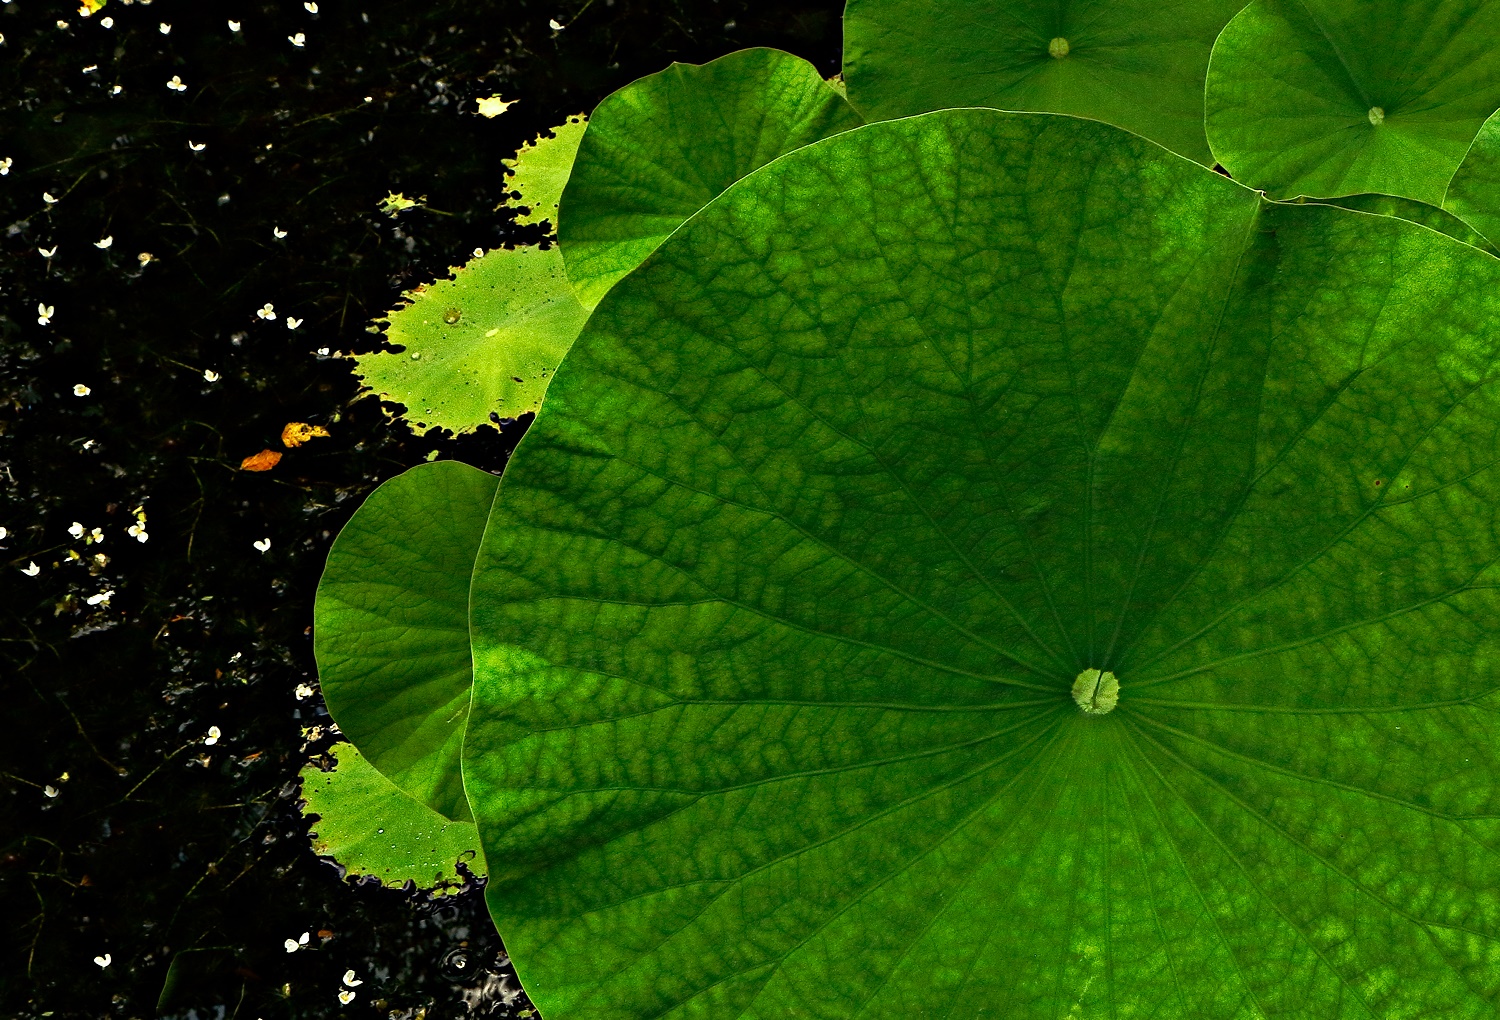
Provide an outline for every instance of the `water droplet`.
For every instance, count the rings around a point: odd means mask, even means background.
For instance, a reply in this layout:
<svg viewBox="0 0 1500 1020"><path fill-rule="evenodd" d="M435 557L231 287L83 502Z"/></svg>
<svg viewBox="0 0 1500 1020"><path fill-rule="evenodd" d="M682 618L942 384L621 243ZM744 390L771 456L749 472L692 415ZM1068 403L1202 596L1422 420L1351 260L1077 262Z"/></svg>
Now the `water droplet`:
<svg viewBox="0 0 1500 1020"><path fill-rule="evenodd" d="M445 311L443 316L445 323L450 325L455 324L461 319L461 310L455 307L450 307Z"/></svg>
<svg viewBox="0 0 1500 1020"><path fill-rule="evenodd" d="M1063 37L1056 37L1050 40L1048 47L1048 51L1051 56L1056 59L1061 59L1067 57L1070 51L1069 41Z"/></svg>
<svg viewBox="0 0 1500 1020"><path fill-rule="evenodd" d="M421 360L421 352L412 352L410 356L411 360Z"/></svg>
<svg viewBox="0 0 1500 1020"><path fill-rule="evenodd" d="M1385 116L1385 111L1380 106L1372 106L1369 110L1367 115L1370 123L1377 126L1383 123Z"/></svg>

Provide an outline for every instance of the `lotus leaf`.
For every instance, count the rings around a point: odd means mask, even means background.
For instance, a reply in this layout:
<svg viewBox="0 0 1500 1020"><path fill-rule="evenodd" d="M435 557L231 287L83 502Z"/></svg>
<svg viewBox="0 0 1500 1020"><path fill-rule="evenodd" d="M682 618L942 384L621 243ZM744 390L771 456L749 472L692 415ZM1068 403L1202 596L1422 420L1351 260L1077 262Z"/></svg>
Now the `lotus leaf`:
<svg viewBox="0 0 1500 1020"><path fill-rule="evenodd" d="M1470 0L1254 0L1227 25L1214 46L1206 84L1206 126L1214 157L1239 181L1277 197L1331 197L1362 193L1384 193L1442 206L1445 190L1481 124L1500 104L1500 1Z"/></svg>
<svg viewBox="0 0 1500 1020"><path fill-rule="evenodd" d="M1199 162L1212 163L1203 123L1204 78L1215 38L1245 0L1086 0L1082 2L1023 0L850 0L845 12L844 73L851 103L868 120L889 119L945 108L968 106L1074 114L1125 127Z"/></svg>
<svg viewBox="0 0 1500 1020"><path fill-rule="evenodd" d="M534 247L492 249L453 271L455 276L406 292L408 304L389 314L386 338L398 349L358 356L356 373L376 395L406 405L405 417L416 428L440 427L456 432L471 431L498 418L513 418L537 410L555 369L588 316L569 286L559 250Z"/></svg>
<svg viewBox="0 0 1500 1020"><path fill-rule="evenodd" d="M517 217L517 222L525 225L549 221L555 232L558 204L571 172L580 142L587 126L587 119L581 115L571 117L552 131L523 146L514 159L504 161L509 185L517 191L519 204L527 206L527 212Z"/></svg>
<svg viewBox="0 0 1500 1020"><path fill-rule="evenodd" d="M1473 140L1462 162L1447 187L1443 202L1443 207L1487 238L1500 239L1500 111L1487 119Z"/></svg>
<svg viewBox="0 0 1500 1020"><path fill-rule="evenodd" d="M1493 1018L1500 996L1500 567L1499 260L1425 227L1317 204L1279 204L1123 131L1085 120L968 109L872 124L799 149L742 180L689 221L603 299L568 356L492 507L471 590L476 686L462 766L492 874L486 896L521 978L545 1017L822 1017Z"/></svg>
<svg viewBox="0 0 1500 1020"><path fill-rule="evenodd" d="M401 790L448 819L472 820L458 767L469 703L472 669L468 626L469 578L499 478L455 461L439 461L415 467L383 484L371 494L336 538L320 583L315 604L314 649L326 704L342 732L361 749L365 757Z"/></svg>
<svg viewBox="0 0 1500 1020"><path fill-rule="evenodd" d="M734 182L786 152L862 123L841 95L808 62L778 50L761 48L738 51L702 65L678 64L626 86L604 100L592 114L561 202L559 232L569 277L584 305L591 309L618 279L631 271L672 231Z"/></svg>
<svg viewBox="0 0 1500 1020"><path fill-rule="evenodd" d="M410 881L416 888L442 895L459 889L466 881L455 865L462 863L475 875L485 875L475 824L446 818L401 791L363 758L353 745L339 744L331 753L337 766L329 773L310 765L301 770L302 790L309 815L319 816L313 824L313 847L316 853L335 859L350 877L373 875L387 886L402 886Z"/></svg>

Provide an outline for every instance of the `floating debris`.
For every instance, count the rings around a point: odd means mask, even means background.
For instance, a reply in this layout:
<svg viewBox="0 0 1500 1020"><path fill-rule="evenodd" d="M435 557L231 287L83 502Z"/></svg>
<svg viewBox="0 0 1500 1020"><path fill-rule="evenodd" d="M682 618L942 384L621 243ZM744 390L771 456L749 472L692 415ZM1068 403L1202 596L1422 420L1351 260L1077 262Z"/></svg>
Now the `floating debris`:
<svg viewBox="0 0 1500 1020"><path fill-rule="evenodd" d="M258 453L245 457L240 464L240 471L262 472L271 470L279 463L283 455L281 452L269 449L264 449Z"/></svg>

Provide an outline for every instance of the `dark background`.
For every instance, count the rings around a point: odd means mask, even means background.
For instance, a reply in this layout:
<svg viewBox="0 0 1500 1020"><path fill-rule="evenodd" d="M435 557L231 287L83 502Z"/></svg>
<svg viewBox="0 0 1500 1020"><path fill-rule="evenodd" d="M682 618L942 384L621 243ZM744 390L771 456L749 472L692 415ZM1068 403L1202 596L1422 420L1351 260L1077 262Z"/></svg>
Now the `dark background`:
<svg viewBox="0 0 1500 1020"><path fill-rule="evenodd" d="M0 1017L510 1017L527 1013L477 888L438 902L404 890L352 885L312 853L298 804L298 770L329 743L320 698L297 699L298 683L316 684L310 637L313 593L330 541L370 488L434 452L498 471L527 422L457 440L411 435L371 399L360 399L345 360L315 353L373 349L368 321L475 249L541 236L495 210L504 194L501 160L541 130L673 60L700 62L747 45L777 45L837 71L841 3L756 0L571 0L450 3L320 0L315 16L298 0L270 4L116 0L84 19L75 0L6 0L0 7L0 158L14 161L0 181L0 547ZM242 458L280 444L284 424L326 425L332 436L289 451L271 472L238 471ZM389 219L376 207L389 190L426 198L426 207ZM493 121L476 116L473 98L498 92L520 104ZM335 999L347 967L365 981L347 1008ZM163 1011L156 1004L174 956L182 976ZM104 544L87 544L68 534L73 521L102 529ZM144 504L149 542L130 539L131 509ZM282 942L307 930L310 948L288 955ZM36 323L39 302L55 309L49 325ZM214 747L202 743L210 724L224 734ZM272 301L276 322L254 316Z"/></svg>

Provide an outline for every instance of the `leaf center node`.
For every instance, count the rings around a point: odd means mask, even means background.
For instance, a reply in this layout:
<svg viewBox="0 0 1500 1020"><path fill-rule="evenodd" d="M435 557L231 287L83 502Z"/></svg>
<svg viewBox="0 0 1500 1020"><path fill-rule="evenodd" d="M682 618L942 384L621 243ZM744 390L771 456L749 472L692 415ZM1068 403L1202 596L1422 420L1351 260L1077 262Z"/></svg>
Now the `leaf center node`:
<svg viewBox="0 0 1500 1020"><path fill-rule="evenodd" d="M1084 713L1092 715L1103 715L1113 710L1118 703L1120 684L1112 672L1095 669L1086 669L1079 673L1072 687L1072 695Z"/></svg>
<svg viewBox="0 0 1500 1020"><path fill-rule="evenodd" d="M1385 112L1382 107L1376 106L1372 106L1369 110L1367 115L1369 120L1372 125L1378 126L1382 124L1385 118Z"/></svg>
<svg viewBox="0 0 1500 1020"><path fill-rule="evenodd" d="M1050 40L1048 47L1048 52L1053 58L1060 59L1065 58L1071 49L1068 40L1063 37L1056 37Z"/></svg>

